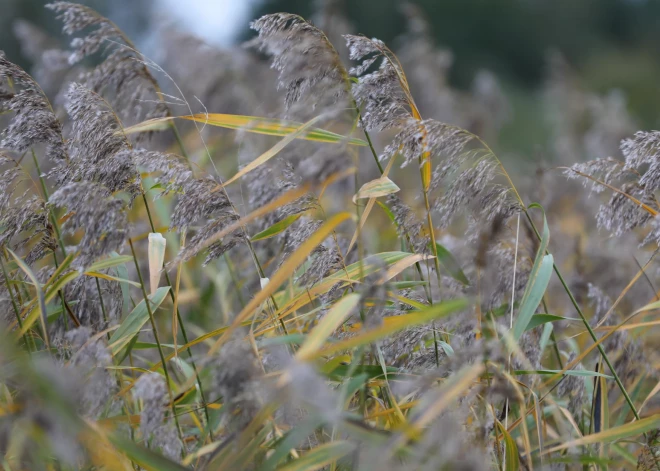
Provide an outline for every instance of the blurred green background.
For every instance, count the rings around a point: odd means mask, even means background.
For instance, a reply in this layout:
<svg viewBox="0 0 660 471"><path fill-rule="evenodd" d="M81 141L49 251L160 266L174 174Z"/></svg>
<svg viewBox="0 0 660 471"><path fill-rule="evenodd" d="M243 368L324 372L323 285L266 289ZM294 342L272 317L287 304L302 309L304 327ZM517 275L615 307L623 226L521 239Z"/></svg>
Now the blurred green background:
<svg viewBox="0 0 660 471"><path fill-rule="evenodd" d="M487 68L497 75L513 107L513 118L502 131L500 147L518 153L535 152L535 144L546 140L542 126L537 124L541 119L539 91L544 82L547 52L558 49L572 66L585 89L600 93L619 88L627 99L628 110L641 129L659 128L660 90L660 1L646 0L416 0L417 4L425 11L437 46L453 51L454 60L450 75L451 85L459 89L468 89L477 70ZM157 22L171 21L190 31L200 33L209 42L227 45L249 37L248 21L264 13L286 11L312 18L321 3L307 0L82 0L113 20L148 53L150 46L150 32ZM397 0L335 0L334 6L344 10L355 32L380 38L393 45L404 31L406 22L400 11L402 2ZM0 46L12 60L29 67L29 61L21 55L10 24L17 18L28 19L56 35L59 28L51 12L44 9L45 0L0 0Z"/></svg>

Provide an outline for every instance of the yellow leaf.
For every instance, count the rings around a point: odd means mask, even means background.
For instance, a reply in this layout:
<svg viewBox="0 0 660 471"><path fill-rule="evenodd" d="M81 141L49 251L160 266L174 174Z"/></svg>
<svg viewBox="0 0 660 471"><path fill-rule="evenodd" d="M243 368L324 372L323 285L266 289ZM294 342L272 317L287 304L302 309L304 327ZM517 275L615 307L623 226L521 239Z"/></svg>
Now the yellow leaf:
<svg viewBox="0 0 660 471"><path fill-rule="evenodd" d="M400 189L393 181L386 176L381 176L381 177L364 184L353 198L354 204L358 199L371 198L377 198L398 192Z"/></svg>
<svg viewBox="0 0 660 471"><path fill-rule="evenodd" d="M284 283L285 283L294 272L298 266L302 264L310 253L331 234L336 227L343 222L352 217L351 213L344 212L336 215L328 220L309 238L284 262L276 273L270 278L270 282L258 293L254 297L236 317L234 321L224 333L216 342L209 351L209 355L215 353L229 338L235 329L244 321Z"/></svg>
<svg viewBox="0 0 660 471"><path fill-rule="evenodd" d="M357 305L360 299L360 294L354 293L341 298L325 315L314 329L310 332L305 341L296 354L296 358L301 361L305 361L323 345L327 339L346 319Z"/></svg>
<svg viewBox="0 0 660 471"><path fill-rule="evenodd" d="M236 174L223 184L225 187L232 183L269 160L282 150L290 143L304 134L313 124L321 119L321 116L318 116L297 128L295 131L289 134L275 145L245 166Z"/></svg>
<svg viewBox="0 0 660 471"><path fill-rule="evenodd" d="M649 417L605 430L602 432L588 435L556 446L545 450L545 454L552 453L563 449L598 443L607 443L624 438L632 438L649 431L660 427L660 413Z"/></svg>
<svg viewBox="0 0 660 471"><path fill-rule="evenodd" d="M179 119L193 121L212 126L274 136L286 136L294 132L300 127L301 123L291 121L261 117L213 113L199 114L175 117L168 117L151 119L124 129L124 134L130 134L151 131L158 131L168 129L170 120ZM313 128L297 138L316 142L333 143L346 142L351 145L366 146L366 142L360 139L350 138L318 128Z"/></svg>

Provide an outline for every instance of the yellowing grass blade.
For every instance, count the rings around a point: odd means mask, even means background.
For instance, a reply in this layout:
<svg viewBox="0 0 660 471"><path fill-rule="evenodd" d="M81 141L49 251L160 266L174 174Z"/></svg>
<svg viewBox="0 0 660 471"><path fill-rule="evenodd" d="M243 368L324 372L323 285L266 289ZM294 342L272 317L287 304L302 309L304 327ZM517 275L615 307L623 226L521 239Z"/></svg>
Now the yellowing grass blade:
<svg viewBox="0 0 660 471"><path fill-rule="evenodd" d="M569 448L598 443L608 443L625 438L632 438L644 433L660 427L660 413L649 417L605 430L599 433L587 435L578 439L567 442L545 450L545 455L553 452Z"/></svg>
<svg viewBox="0 0 660 471"><path fill-rule="evenodd" d="M275 145L245 166L236 174L224 183L223 186L227 186L266 162L276 155L295 139L301 136L315 123L321 119L321 116L318 116L297 128L295 131L289 134Z"/></svg>
<svg viewBox="0 0 660 471"><path fill-rule="evenodd" d="M505 444L505 464L504 469L508 471L516 471L520 469L519 454L516 443L504 426L497 420L497 425L503 435Z"/></svg>
<svg viewBox="0 0 660 471"><path fill-rule="evenodd" d="M352 312L359 302L360 294L354 293L346 296L339 300L325 315L314 329L310 332L305 341L296 354L297 359L303 361L311 358L312 354L322 347L327 339L346 319Z"/></svg>
<svg viewBox="0 0 660 471"><path fill-rule="evenodd" d="M148 237L148 255L149 267L150 293L153 295L158 288L158 286L165 255L166 243L166 239L159 233L150 233Z"/></svg>
<svg viewBox="0 0 660 471"><path fill-rule="evenodd" d="M208 238L195 245L187 247L184 251L183 247L175 259L168 263L168 267L181 263L184 253L188 250L192 250L196 253L218 241L227 235L240 228L252 221L267 214L292 201L304 195L309 189L309 185L305 185L299 188L295 188L285 193L269 203L255 210L251 213L234 222Z"/></svg>
<svg viewBox="0 0 660 471"><path fill-rule="evenodd" d="M364 184L353 198L354 204L358 199L371 198L377 198L398 192L400 189L393 181L386 176L381 176L381 177Z"/></svg>
<svg viewBox="0 0 660 471"><path fill-rule="evenodd" d="M477 364L466 367L450 376L439 392L437 400L429 406L425 406L424 410L420 417L414 422L414 426L419 429L426 426L470 388L484 370L484 364Z"/></svg>
<svg viewBox="0 0 660 471"><path fill-rule="evenodd" d="M84 274L91 277L99 278L118 282L127 283L138 288L141 287L140 283L134 281L105 274L104 273L87 271Z"/></svg>
<svg viewBox="0 0 660 471"><path fill-rule="evenodd" d="M36 276L27 264L16 254L11 249L7 248L6 249L12 256L17 264L33 283L35 287L39 308L41 314L40 319L41 319L44 338L44 342L47 348L50 348L46 320L47 313L46 308L46 303L43 289ZM25 330L25 323L24 328Z"/></svg>
<svg viewBox="0 0 660 471"><path fill-rule="evenodd" d="M259 292L254 297L236 317L232 324L216 342L209 351L209 355L217 351L229 338L235 329L245 320L253 314L255 310L264 302L284 283L285 283L294 272L298 266L302 264L310 253L331 234L333 230L343 222L353 217L350 213L343 212L336 215L328 220L309 238L283 263L279 269L270 279L269 283Z"/></svg>
<svg viewBox="0 0 660 471"><path fill-rule="evenodd" d="M467 306L467 301L463 299L457 299L435 304L427 307L423 310L409 314L397 316L381 326L342 341L329 345L317 353L319 355L329 355L340 351L352 349L362 345L366 345L383 338L410 327L427 323L435 319L441 318L463 309Z"/></svg>
<svg viewBox="0 0 660 471"><path fill-rule="evenodd" d="M314 448L299 458L280 468L279 471L314 471L324 468L342 458L352 452L355 448L356 444L346 441L333 441Z"/></svg>
<svg viewBox="0 0 660 471"><path fill-rule="evenodd" d="M379 281L380 284L385 283L399 274L407 268L421 261L436 258L430 255L417 254L413 254L397 262L387 270Z"/></svg>
<svg viewBox="0 0 660 471"><path fill-rule="evenodd" d="M213 113L173 117L167 117L148 120L124 129L125 134L164 130L168 128L168 121L175 119L180 119L198 122L206 125L267 135L284 137L294 132L301 126L299 122L261 117ZM327 143L335 143L346 142L351 145L366 146L366 142L360 139L350 138L318 128L314 128L305 132L296 138L312 141Z"/></svg>
<svg viewBox="0 0 660 471"><path fill-rule="evenodd" d="M69 254L59 265L44 285L44 288L46 288L60 276L70 265L75 258L75 254Z"/></svg>

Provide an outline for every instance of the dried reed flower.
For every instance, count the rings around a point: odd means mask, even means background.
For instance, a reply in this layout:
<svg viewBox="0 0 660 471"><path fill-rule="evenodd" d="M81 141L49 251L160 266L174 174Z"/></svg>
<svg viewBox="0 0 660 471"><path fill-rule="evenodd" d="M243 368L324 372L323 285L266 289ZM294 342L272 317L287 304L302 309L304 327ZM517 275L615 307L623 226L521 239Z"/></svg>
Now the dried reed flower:
<svg viewBox="0 0 660 471"><path fill-rule="evenodd" d="M91 339L93 331L87 327L81 327L66 332L65 337L75 352L70 362L70 367L85 380L80 405L82 415L94 419L98 418L107 406L117 388L117 383L106 368L113 365L111 353L103 338Z"/></svg>
<svg viewBox="0 0 660 471"><path fill-rule="evenodd" d="M388 205L394 216L398 234L406 238L410 237L411 249L414 253L425 254L429 252L429 245L430 241L428 236L424 236L422 231L424 223L416 217L411 208L407 205L396 195L388 195Z"/></svg>
<svg viewBox="0 0 660 471"><path fill-rule="evenodd" d="M640 207L640 205L633 201L627 196L617 192L612 195L609 201L606 205L601 205L600 209L597 215L598 228L604 228L618 237L638 227L643 226L653 218L650 213ZM654 196L638 183L625 183L621 188L621 191L635 198L648 206L657 210L657 205Z"/></svg>
<svg viewBox="0 0 660 471"><path fill-rule="evenodd" d="M5 128L0 146L22 153L28 150L36 144L43 143L47 146L46 154L48 158L55 162L63 161L66 156L65 148L62 137L61 125L56 117L50 104L37 83L22 69L11 62L0 51L0 79L6 79L10 78L22 89L5 97L0 96L0 108L15 112L14 116L9 125Z"/></svg>
<svg viewBox="0 0 660 471"><path fill-rule="evenodd" d="M167 388L164 378L156 373L144 373L138 378L133 388L133 396L142 401L142 409L140 415L140 429L143 439L149 443L152 448L160 449L164 456L172 460L176 460L180 458L183 445L180 440L175 426L171 422L165 420L165 410L168 401L167 394Z"/></svg>
<svg viewBox="0 0 660 471"><path fill-rule="evenodd" d="M339 103L340 108L347 108L348 75L336 51L323 32L299 16L285 13L276 14L266 15L251 23L250 27L259 33L253 44L274 58L271 67L279 72L278 88L286 91L285 103L287 108L302 100L310 104L313 109L325 110Z"/></svg>
<svg viewBox="0 0 660 471"><path fill-rule="evenodd" d="M162 424L165 419L165 408L167 404L167 388L164 378L160 375L156 373L143 373L135 383L132 392L134 397L142 401L142 409L140 415L140 431L144 439L148 440L152 435Z"/></svg>
<svg viewBox="0 0 660 471"><path fill-rule="evenodd" d="M73 123L72 136L69 141L70 164L56 171L59 181L63 183L78 181L83 182L95 182L106 187L110 193L125 191L133 198L140 192L140 178L133 160L131 148L122 132L121 125L114 113L100 96L82 85L72 83L67 95L68 101L66 108Z"/></svg>
<svg viewBox="0 0 660 471"><path fill-rule="evenodd" d="M361 109L362 124L369 131L381 131L404 124L410 115L409 108L411 97L405 93L401 86L400 80L404 75L400 66L384 43L377 39L369 39L362 36L346 35L345 39L350 52L350 59L359 61L359 65L350 70L350 74L358 77L358 81L352 85L352 92L354 97ZM374 72L366 73L377 60L381 60L380 66Z"/></svg>
<svg viewBox="0 0 660 471"><path fill-rule="evenodd" d="M24 260L31 265L56 249L56 242L53 228L51 224L45 202L38 195L27 196L34 191L30 188L19 193L23 183L30 185L29 176L16 162L0 154L0 169L7 167L0 171L0 226L3 230L0 234L0 246L8 246L17 251L26 246L30 249Z"/></svg>
<svg viewBox="0 0 660 471"><path fill-rule="evenodd" d="M73 234L79 230L84 228L84 234L77 248L80 254L73 263L81 269L89 266L100 257L121 249L128 236L128 224L125 201L114 197L110 193L105 187L97 183L87 182L77 182L64 185L51 195L49 205L66 208L69 216L62 228L65 233Z"/></svg>
<svg viewBox="0 0 660 471"><path fill-rule="evenodd" d="M71 309L82 325L88 327L94 332L101 331L116 324L121 318L123 307L123 298L119 282L83 275L65 287L65 298L78 301ZM108 270L101 270L101 274L112 275Z"/></svg>
<svg viewBox="0 0 660 471"><path fill-rule="evenodd" d="M86 36L74 38L71 44L73 51L69 57L69 64L76 64L86 57L93 55L102 50L107 53L101 64L81 76L79 80L87 87L97 93L112 96L112 105L121 112L124 118L138 120L166 116L169 111L161 98L160 90L156 81L145 64L144 59L125 35L116 25L87 6L66 2L54 2L45 6L58 14L58 19L62 20L64 33L72 35L83 31L87 32ZM156 106L146 111L142 108L147 101L156 101Z"/></svg>
<svg viewBox="0 0 660 471"><path fill-rule="evenodd" d="M251 346L247 342L240 340L234 340L224 345L216 356L210 360L213 377L211 390L220 395L225 406L230 428L234 431L240 431L247 426L261 407L261 401L257 389L257 382L261 375L260 369Z"/></svg>

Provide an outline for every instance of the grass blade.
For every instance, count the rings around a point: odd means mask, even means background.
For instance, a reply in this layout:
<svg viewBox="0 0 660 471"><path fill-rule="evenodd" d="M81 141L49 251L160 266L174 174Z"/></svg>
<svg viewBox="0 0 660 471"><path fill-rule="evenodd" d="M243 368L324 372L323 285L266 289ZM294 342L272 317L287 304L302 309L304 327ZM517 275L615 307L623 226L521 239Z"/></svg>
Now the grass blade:
<svg viewBox="0 0 660 471"><path fill-rule="evenodd" d="M346 296L340 299L321 320L317 326L310 332L305 341L296 354L297 359L303 361L312 358L314 353L319 350L327 339L346 319L353 311L357 305L360 299L360 294L354 293Z"/></svg>
<svg viewBox="0 0 660 471"><path fill-rule="evenodd" d="M504 469L508 471L516 471L520 469L519 454L516 443L511 436L504 426L497 420L497 425L504 438L505 448L505 455L506 457Z"/></svg>
<svg viewBox="0 0 660 471"><path fill-rule="evenodd" d="M224 188L269 160L275 156L289 144L297 138L303 135L312 125L320 120L323 116L317 116L299 127L293 132L289 134L275 145L245 166L232 177L223 183Z"/></svg>
<svg viewBox="0 0 660 471"><path fill-rule="evenodd" d="M253 242L267 239L275 236L279 234L288 228L292 224L300 218L304 213L297 213L284 218L263 231L260 232L250 238Z"/></svg>
<svg viewBox="0 0 660 471"><path fill-rule="evenodd" d="M382 176L364 184L354 196L353 199L354 204L359 199L372 198L376 198L389 195L400 191L400 188L391 180L386 176Z"/></svg>
<svg viewBox="0 0 660 471"><path fill-rule="evenodd" d="M579 447L580 446L599 443L609 443L626 438L632 438L660 427L660 413L646 418L626 424L608 429L598 433L588 435L556 446L545 450L546 454L569 448Z"/></svg>
<svg viewBox="0 0 660 471"><path fill-rule="evenodd" d="M467 286L470 284L460 265L451 252L438 242L435 242L438 259L440 263L447 271L451 277Z"/></svg>
<svg viewBox="0 0 660 471"><path fill-rule="evenodd" d="M149 320L148 311L144 300L142 300L123 321L118 329L114 332L109 341L109 345L112 351L114 356L134 338L139 332L145 323ZM162 287L157 289L155 293L149 297L152 312L156 310L164 300L169 291L170 287Z"/></svg>
<svg viewBox="0 0 660 471"><path fill-rule="evenodd" d="M297 122L277 119L260 117L226 114L211 113L207 114L199 114L186 116L151 119L124 129L126 135L148 131L163 130L168 129L168 121L175 119L181 119L193 121L212 126L266 135L283 137L294 133L302 124ZM312 128L296 138L317 142L332 143L346 142L349 144L359 146L367 146L366 142L360 139L346 137L332 132L317 128Z"/></svg>
<svg viewBox="0 0 660 471"><path fill-rule="evenodd" d="M316 353L319 355L329 355L338 351L349 350L360 346L369 344L407 328L427 323L433 320L445 317L463 309L468 305L467 301L463 299L445 301L429 306L425 309L414 313L397 316L387 323L379 327L339 342L332 344Z"/></svg>
<svg viewBox="0 0 660 471"><path fill-rule="evenodd" d="M46 301L42 287L33 271L30 268L19 256L7 247L6 249L12 256L19 267L28 277L32 282L35 288L38 303L44 338L44 342L47 348L50 348L47 327L47 318ZM23 329L29 328L27 320L25 321Z"/></svg>
<svg viewBox="0 0 660 471"><path fill-rule="evenodd" d="M279 269L270 279L269 283L259 292L255 296L236 317L231 325L217 341L209 351L209 356L217 351L223 343L227 341L229 337L238 326L244 321L284 283L304 261L310 253L332 233L335 229L339 225L353 216L349 213L344 212L336 215L326 221L315 233L299 246L299 247L290 257L286 259Z"/></svg>
<svg viewBox="0 0 660 471"><path fill-rule="evenodd" d="M280 471L315 471L323 468L342 458L352 452L355 448L356 444L346 441L333 441L314 448L313 450L300 457L300 458L287 465L277 468Z"/></svg>
<svg viewBox="0 0 660 471"><path fill-rule="evenodd" d="M150 233L148 237L148 262L150 286L150 293L153 295L158 288L160 278L164 260L166 247L166 239L159 233Z"/></svg>
<svg viewBox="0 0 660 471"><path fill-rule="evenodd" d="M517 342L524 333L541 301L550 280L552 274L554 262L552 254L543 256L539 265L535 263L534 268L530 274L530 278L519 311L518 316L514 324L513 337Z"/></svg>

